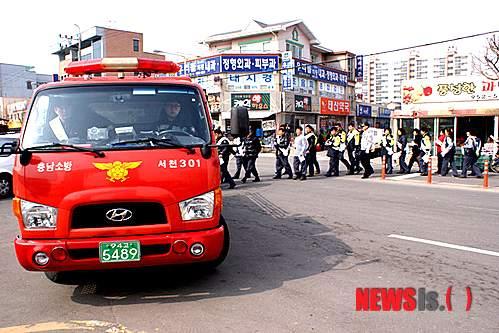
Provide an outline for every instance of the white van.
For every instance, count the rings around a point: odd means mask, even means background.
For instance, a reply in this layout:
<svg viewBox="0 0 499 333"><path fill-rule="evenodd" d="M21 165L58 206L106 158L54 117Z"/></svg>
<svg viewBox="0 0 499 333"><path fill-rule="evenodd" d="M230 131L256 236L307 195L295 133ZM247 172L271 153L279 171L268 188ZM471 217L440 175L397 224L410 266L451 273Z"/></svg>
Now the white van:
<svg viewBox="0 0 499 333"><path fill-rule="evenodd" d="M0 200L12 196L12 173L14 162L14 155L4 157L0 157ZM19 138L20 134L18 133L10 133L6 134L0 134L0 150L2 145L16 142Z"/></svg>

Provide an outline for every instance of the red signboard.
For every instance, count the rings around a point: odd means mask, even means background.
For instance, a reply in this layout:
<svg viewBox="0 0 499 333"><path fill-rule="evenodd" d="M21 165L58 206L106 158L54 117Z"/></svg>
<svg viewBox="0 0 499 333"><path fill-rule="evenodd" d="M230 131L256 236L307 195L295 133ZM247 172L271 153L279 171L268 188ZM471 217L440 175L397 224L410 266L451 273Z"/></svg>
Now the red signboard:
<svg viewBox="0 0 499 333"><path fill-rule="evenodd" d="M320 101L321 105L320 113L326 115L349 115L350 113L350 101L334 99L329 98L321 97Z"/></svg>

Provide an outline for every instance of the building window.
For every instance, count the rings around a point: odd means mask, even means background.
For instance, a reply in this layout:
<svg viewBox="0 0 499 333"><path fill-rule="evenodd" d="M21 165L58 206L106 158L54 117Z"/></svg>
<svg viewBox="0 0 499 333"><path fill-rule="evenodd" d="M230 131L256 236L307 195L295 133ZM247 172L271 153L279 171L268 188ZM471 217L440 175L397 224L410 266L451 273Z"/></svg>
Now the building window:
<svg viewBox="0 0 499 333"><path fill-rule="evenodd" d="M299 36L298 32L296 28L294 28L294 30L292 32L292 39L296 41L298 41L299 37Z"/></svg>
<svg viewBox="0 0 499 333"><path fill-rule="evenodd" d="M28 90L32 90L33 89L32 85L32 81L26 81L26 86Z"/></svg>
<svg viewBox="0 0 499 333"><path fill-rule="evenodd" d="M139 40L137 39L133 39L133 51L135 52L139 52Z"/></svg>
<svg viewBox="0 0 499 333"><path fill-rule="evenodd" d="M263 42L262 50L265 51L270 51L271 49L271 42L267 41L269 42Z"/></svg>

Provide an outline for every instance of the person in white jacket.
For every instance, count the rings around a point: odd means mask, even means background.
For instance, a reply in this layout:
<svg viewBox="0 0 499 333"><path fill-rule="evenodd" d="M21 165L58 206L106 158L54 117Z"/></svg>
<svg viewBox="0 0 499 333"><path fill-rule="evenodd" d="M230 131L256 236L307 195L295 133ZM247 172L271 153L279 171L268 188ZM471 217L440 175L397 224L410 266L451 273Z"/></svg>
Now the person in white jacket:
<svg viewBox="0 0 499 333"><path fill-rule="evenodd" d="M306 156L308 152L309 145L307 140L303 134L303 129L300 125L295 131L296 135L294 142L295 154L293 163L295 174L294 179L306 180L306 167L307 169L306 160Z"/></svg>

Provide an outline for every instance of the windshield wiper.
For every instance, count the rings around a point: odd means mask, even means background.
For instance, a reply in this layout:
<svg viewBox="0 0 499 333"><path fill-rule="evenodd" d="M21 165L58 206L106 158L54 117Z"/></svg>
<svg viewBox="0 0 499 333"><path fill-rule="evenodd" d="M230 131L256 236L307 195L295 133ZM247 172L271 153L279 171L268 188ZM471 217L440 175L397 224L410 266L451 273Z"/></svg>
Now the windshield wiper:
<svg viewBox="0 0 499 333"><path fill-rule="evenodd" d="M44 145L29 147L22 150L28 152L37 151L41 151L46 150L52 148L59 148L70 149L76 151L85 152L89 152L93 153L98 157L103 157L105 156L104 152L101 151L96 149L91 148L87 148L70 144L55 143ZM59 150L62 151L64 150Z"/></svg>
<svg viewBox="0 0 499 333"><path fill-rule="evenodd" d="M184 148L189 150L189 152L194 152L193 148L198 145L185 145L181 143L176 139L172 138L173 137L161 138L148 137L140 139L133 140L129 140L117 142L111 144L112 146L116 146L130 144L149 143L153 145L165 147L173 147Z"/></svg>

